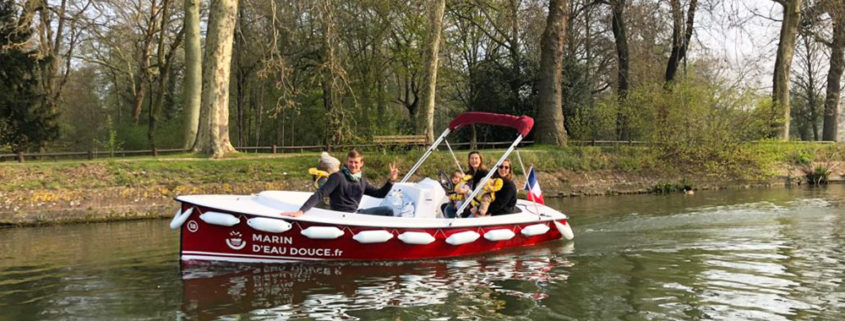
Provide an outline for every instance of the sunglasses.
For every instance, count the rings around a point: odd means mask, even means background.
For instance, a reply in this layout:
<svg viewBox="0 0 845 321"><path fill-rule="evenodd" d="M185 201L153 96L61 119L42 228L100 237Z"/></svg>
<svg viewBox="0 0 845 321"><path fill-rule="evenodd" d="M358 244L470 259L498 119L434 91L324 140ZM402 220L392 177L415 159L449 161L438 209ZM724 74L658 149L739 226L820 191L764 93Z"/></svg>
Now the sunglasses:
<svg viewBox="0 0 845 321"><path fill-rule="evenodd" d="M500 169L509 170L510 168L510 166L507 166L501 165L497 167Z"/></svg>

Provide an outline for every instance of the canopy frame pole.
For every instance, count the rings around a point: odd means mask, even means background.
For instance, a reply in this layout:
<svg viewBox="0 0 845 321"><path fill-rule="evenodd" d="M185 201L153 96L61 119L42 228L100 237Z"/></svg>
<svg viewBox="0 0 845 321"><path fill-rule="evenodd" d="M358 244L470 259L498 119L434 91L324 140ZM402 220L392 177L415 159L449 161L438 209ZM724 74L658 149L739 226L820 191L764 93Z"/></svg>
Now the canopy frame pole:
<svg viewBox="0 0 845 321"><path fill-rule="evenodd" d="M451 131L448 127L435 141L428 149L425 153L417 162L408 172L401 181L401 183L407 182L410 178L419 168L424 162L439 145Z"/></svg>
<svg viewBox="0 0 845 321"><path fill-rule="evenodd" d="M451 148L449 142L448 144L448 140L444 139L444 141L450 153L458 168L462 175L465 175L465 173L462 168L455 154Z"/></svg>
<svg viewBox="0 0 845 321"><path fill-rule="evenodd" d="M499 167L515 148L521 141L522 141L523 137L520 133L518 136L510 146L506 152L498 159L496 163L482 180L480 180L477 186L462 205L457 211L456 218L460 218L462 214L472 201L477 194L481 191L488 180L495 174Z"/></svg>

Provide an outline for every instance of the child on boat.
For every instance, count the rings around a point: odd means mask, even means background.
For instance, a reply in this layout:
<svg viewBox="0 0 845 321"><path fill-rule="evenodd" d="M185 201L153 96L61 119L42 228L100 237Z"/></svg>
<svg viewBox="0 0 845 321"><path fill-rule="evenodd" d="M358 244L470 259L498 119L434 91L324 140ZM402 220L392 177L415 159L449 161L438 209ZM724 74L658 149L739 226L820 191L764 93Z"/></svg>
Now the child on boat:
<svg viewBox="0 0 845 321"><path fill-rule="evenodd" d="M481 195L474 198L471 203L472 207L471 212L474 216L486 216L490 205L495 199L495 193L502 189L503 184L503 180L500 178L490 178L484 186L481 191Z"/></svg>
<svg viewBox="0 0 845 321"><path fill-rule="evenodd" d="M340 165L340 161L334 157L330 156L327 152L322 152L316 168L308 168L308 174L312 175L313 185L315 190L322 186L327 180L330 175L338 171Z"/></svg>
<svg viewBox="0 0 845 321"><path fill-rule="evenodd" d="M461 207L467 195L470 191L466 184L467 181L472 179L472 175L465 175L459 170L455 170L451 177L451 181L454 187L453 190L449 194L449 205L451 209L456 210Z"/></svg>

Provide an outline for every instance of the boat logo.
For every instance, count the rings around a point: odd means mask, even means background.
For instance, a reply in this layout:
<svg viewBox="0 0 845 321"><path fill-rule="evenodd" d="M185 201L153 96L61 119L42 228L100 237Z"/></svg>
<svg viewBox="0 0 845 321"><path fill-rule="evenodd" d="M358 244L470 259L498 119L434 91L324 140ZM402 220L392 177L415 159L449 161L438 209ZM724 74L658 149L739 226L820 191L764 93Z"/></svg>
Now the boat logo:
<svg viewBox="0 0 845 321"><path fill-rule="evenodd" d="M229 235L230 235L230 237L226 239L226 243L230 248L235 250L239 250L243 249L246 245L246 241L242 239L242 234L236 231L232 231Z"/></svg>
<svg viewBox="0 0 845 321"><path fill-rule="evenodd" d="M191 220L187 222L187 227L188 231L192 232L196 232L198 230L199 226L197 222L193 220Z"/></svg>

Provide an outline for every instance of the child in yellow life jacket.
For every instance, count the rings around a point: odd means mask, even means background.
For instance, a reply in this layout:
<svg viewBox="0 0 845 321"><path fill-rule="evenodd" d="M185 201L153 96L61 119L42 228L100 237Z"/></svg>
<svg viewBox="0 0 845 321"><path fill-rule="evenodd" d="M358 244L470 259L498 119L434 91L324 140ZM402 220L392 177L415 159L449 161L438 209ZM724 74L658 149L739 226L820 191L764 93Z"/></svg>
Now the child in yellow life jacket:
<svg viewBox="0 0 845 321"><path fill-rule="evenodd" d="M503 180L500 178L490 178L486 183L482 189L479 196L477 196L473 199L471 204L472 206L471 213L476 216L486 216L490 204L495 198L495 192L501 190L503 185Z"/></svg>
<svg viewBox="0 0 845 321"><path fill-rule="evenodd" d="M308 172L312 177L313 182L313 186L315 190L322 186L327 180L330 175L339 170L340 162L339 160L331 156L326 152L322 152L317 168L309 168Z"/></svg>
<svg viewBox="0 0 845 321"><path fill-rule="evenodd" d="M466 195L470 192L468 187L466 186L466 182L472 179L472 175L464 175L459 169L453 172L451 177L451 181L454 187L453 191L449 192L448 196L450 201L449 206L456 210L461 207L463 203L466 198Z"/></svg>

